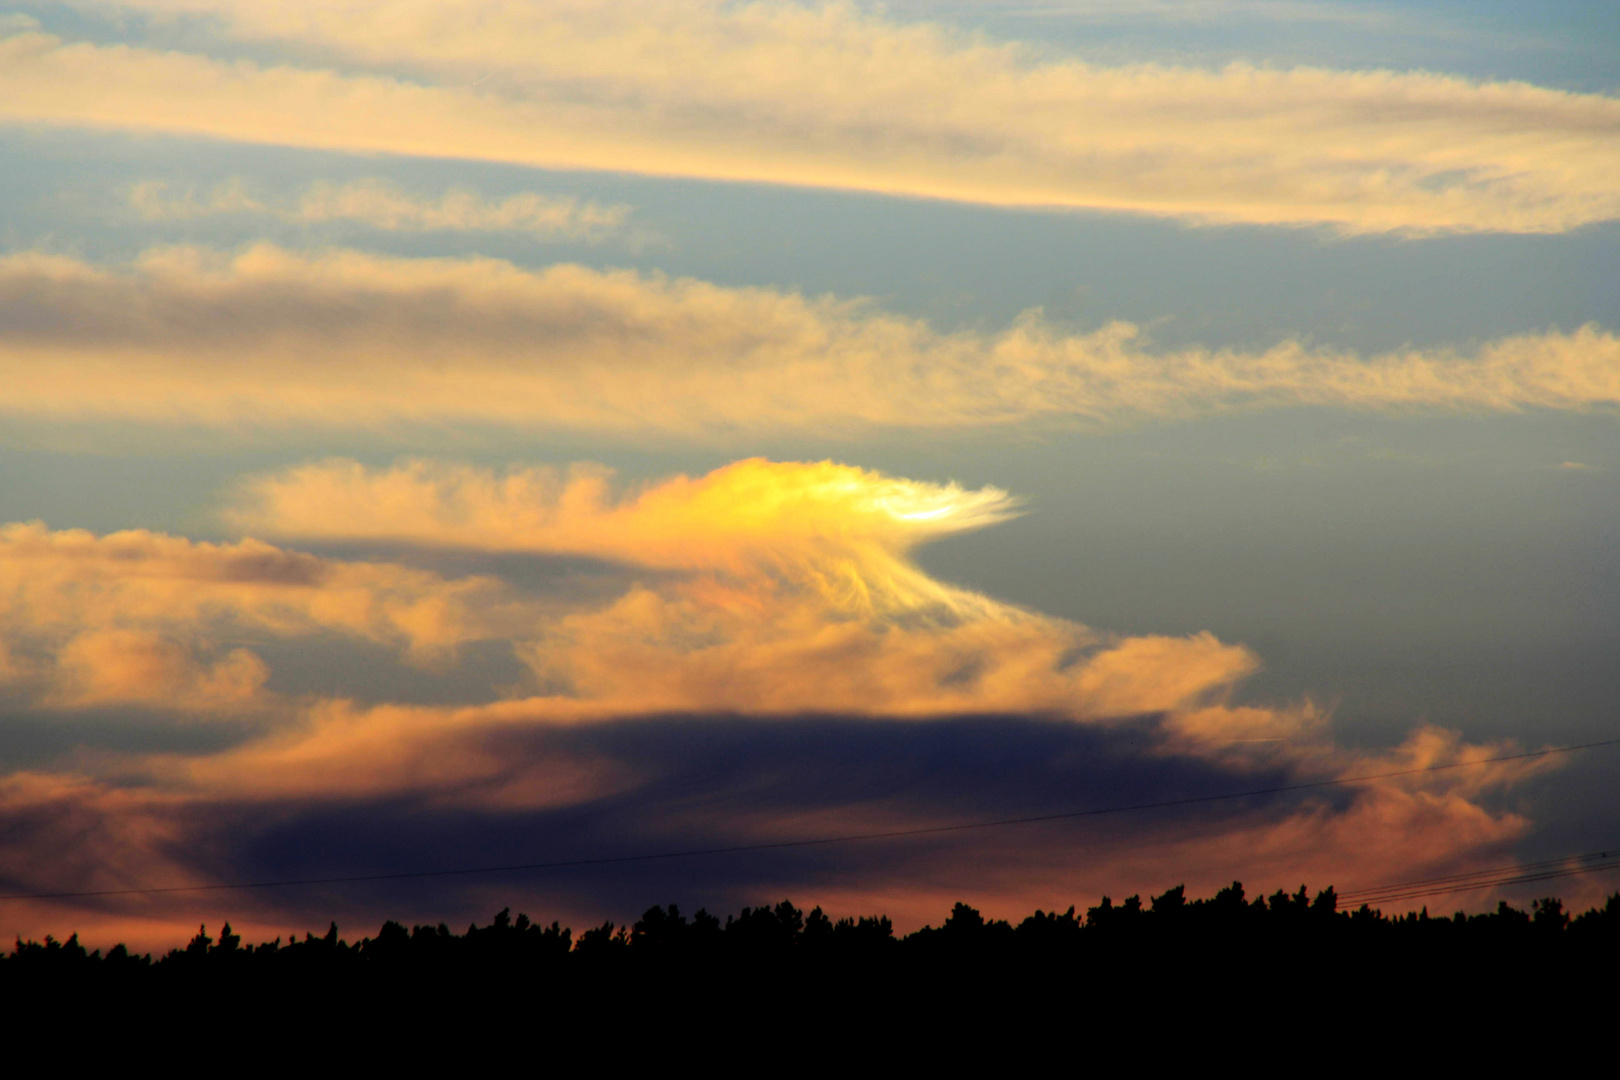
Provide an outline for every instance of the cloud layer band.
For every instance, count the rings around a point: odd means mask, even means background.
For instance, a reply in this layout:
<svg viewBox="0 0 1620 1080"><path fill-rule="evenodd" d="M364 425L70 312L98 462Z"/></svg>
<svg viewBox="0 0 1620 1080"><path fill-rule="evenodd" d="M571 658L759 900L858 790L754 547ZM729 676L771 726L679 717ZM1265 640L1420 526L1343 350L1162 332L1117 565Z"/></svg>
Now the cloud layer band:
<svg viewBox="0 0 1620 1080"><path fill-rule="evenodd" d="M114 7L205 18L228 51L241 41L320 57L327 66L257 63L126 46L72 44L37 32L0 42L0 116L19 121L173 132L263 143L850 189L1005 205L1125 210L1201 221L1328 225L1347 232L1562 231L1619 216L1620 103L1610 97L1417 73L1253 68L1098 67L951 32L935 24L898 24L842 4L503 3L488 0L446 8L400 0L359 3L134 0Z"/></svg>
<svg viewBox="0 0 1620 1080"><path fill-rule="evenodd" d="M244 428L302 424L372 428L413 421L721 437L769 430L845 434L881 428L958 428L1026 422L1106 424L1204 415L1237 409L1314 405L1381 410L1613 410L1620 401L1620 338L1596 326L1498 339L1470 353L1420 348L1368 357L1289 341L1262 352L1152 349L1131 324L1115 323L1085 335L1064 334L1030 312L1000 333L941 333L919 320L884 313L860 302L562 264L534 272L491 259L404 259L339 250L303 254L263 244L230 254L192 248L156 249L129 266L109 267L29 252L0 258L0 374L7 386L0 413L49 419L129 420Z"/></svg>

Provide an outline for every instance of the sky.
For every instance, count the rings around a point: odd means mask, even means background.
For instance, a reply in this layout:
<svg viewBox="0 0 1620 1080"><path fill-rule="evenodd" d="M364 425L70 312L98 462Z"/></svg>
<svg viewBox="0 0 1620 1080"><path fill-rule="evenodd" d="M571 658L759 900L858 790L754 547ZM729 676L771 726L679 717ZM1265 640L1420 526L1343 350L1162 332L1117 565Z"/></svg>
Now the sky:
<svg viewBox="0 0 1620 1080"><path fill-rule="evenodd" d="M1170 889L1372 888L1620 848L1619 748L1512 758L1620 734L1620 9L1595 3L1324 3L1313 0L899 0L889 3L332 0L16 0L0 9L0 893L0 933L162 949L227 918L247 936L485 918L505 906L584 928L670 902L722 912L778 900L923 926L963 899L997 918ZM1603 873L1428 896L1431 910L1479 910L1552 892L1581 907L1620 887ZM759 847L1303 786L1301 790L1143 811L859 842ZM512 872L225 890L211 886L626 858L729 846L753 851Z"/></svg>

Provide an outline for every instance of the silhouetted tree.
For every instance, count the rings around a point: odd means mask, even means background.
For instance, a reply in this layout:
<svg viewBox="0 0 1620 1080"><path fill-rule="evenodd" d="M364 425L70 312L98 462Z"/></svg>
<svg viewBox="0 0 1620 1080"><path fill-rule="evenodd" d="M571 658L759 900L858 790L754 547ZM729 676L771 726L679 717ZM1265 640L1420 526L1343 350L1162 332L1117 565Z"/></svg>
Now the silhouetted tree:
<svg viewBox="0 0 1620 1080"><path fill-rule="evenodd" d="M1334 889L1280 891L1251 902L1237 881L1207 899L1190 900L1179 884L1144 904L1138 895L1116 905L1107 896L1084 913L1037 910L1014 926L957 902L941 924L898 938L885 915L832 918L819 906L806 913L786 900L719 919L701 909L688 920L676 905L649 908L631 927L606 922L575 937L555 920L546 927L509 908L457 935L446 926L384 922L375 935L350 945L332 922L324 935L246 945L226 922L215 940L202 925L189 942L153 962L122 947L89 953L77 938L17 941L0 964L0 991L27 996L29 987L143 989L139 994L192 992L225 1001L256 992L291 1001L314 992L377 995L460 988L496 1001L549 1002L548 1009L640 986L659 996L735 994L738 986L792 985L798 993L842 993L853 987L911 987L907 993L973 995L990 986L1048 996L1046 1000L1159 1001L1175 983L1220 985L1223 999L1268 994L1311 977L1329 979L1341 994L1444 977L1460 985L1586 986L1588 994L1613 995L1611 973L1620 957L1620 892L1573 918L1556 897L1538 898L1526 911L1501 902L1491 913L1432 917L1427 909L1390 915L1365 905L1342 913Z"/></svg>

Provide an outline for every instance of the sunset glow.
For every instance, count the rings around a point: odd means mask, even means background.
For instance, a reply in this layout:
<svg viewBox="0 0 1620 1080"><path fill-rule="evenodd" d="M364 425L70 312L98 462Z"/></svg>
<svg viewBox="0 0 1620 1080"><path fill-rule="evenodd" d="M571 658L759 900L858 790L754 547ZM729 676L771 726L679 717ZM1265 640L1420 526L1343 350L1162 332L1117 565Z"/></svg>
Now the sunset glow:
<svg viewBox="0 0 1620 1080"><path fill-rule="evenodd" d="M1570 856L1620 843L1614 750L1536 751L1612 740L1620 673L1620 172L1619 23L1563 4L1510 16L1440 0L1412 5L965 3L309 0L34 0L0 9L0 799L0 932L162 950L225 918L248 936L385 919L462 923L508 906L592 927L663 902L721 910L782 899L919 926L962 899L995 916L1169 889L1370 887ZM1464 883L1416 902L1475 911L1534 888ZM1559 881L1558 896L1593 904L1620 881L1607 869ZM413 878L416 872L558 863L565 869Z"/></svg>

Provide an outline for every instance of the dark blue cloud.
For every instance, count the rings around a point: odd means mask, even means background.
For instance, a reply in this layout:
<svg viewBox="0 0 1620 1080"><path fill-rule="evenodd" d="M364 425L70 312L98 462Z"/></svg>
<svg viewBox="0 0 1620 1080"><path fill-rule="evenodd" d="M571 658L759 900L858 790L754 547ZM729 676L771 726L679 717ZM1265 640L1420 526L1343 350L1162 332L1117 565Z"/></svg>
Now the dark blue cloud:
<svg viewBox="0 0 1620 1080"><path fill-rule="evenodd" d="M491 789L559 757L611 761L640 779L629 787L557 809L497 809L465 789L452 798L438 788L375 799L193 807L189 832L203 842L180 854L208 874L229 880L283 880L621 857L731 846L759 841L1032 816L1241 791L1289 782L1285 769L1238 773L1202 759L1154 754L1155 718L1102 729L1037 717L991 716L898 722L823 716L765 720L730 716L662 716L571 727L538 727L481 736L509 767ZM371 915L434 911L453 921L486 916L491 895L545 917L551 908L626 918L657 902L724 910L794 895L900 885L919 876L937 882L957 873L964 891L973 889L976 864L1018 852L1032 862L1084 859L1203 830L1225 831L1236 817L1281 814L1300 802L1286 795L944 834L497 874L366 882L268 891L259 897L318 920L335 909ZM1347 803L1353 792L1311 795Z"/></svg>

